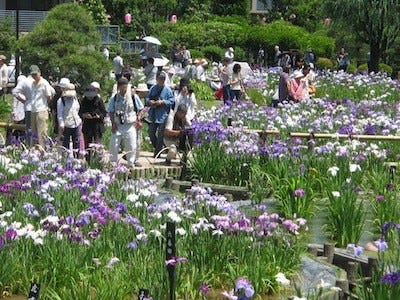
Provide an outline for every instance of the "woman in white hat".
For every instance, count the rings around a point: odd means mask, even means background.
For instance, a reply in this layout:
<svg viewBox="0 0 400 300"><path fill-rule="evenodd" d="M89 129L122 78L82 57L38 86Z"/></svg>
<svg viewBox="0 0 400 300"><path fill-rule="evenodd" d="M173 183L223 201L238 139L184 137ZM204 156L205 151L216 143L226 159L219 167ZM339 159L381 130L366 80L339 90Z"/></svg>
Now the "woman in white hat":
<svg viewBox="0 0 400 300"><path fill-rule="evenodd" d="M82 124L82 120L79 115L80 106L75 89L75 84L68 84L65 88L60 99L58 99L57 104L57 117L59 125L59 135L62 139L62 143L63 147L69 149L70 143L71 139L75 158L78 157L79 148L80 126Z"/></svg>

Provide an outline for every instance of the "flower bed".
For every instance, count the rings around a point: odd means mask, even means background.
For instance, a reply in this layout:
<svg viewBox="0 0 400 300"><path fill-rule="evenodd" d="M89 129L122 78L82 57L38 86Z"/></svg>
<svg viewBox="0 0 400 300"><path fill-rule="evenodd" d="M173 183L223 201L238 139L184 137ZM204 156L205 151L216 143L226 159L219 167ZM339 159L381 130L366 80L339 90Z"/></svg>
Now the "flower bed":
<svg viewBox="0 0 400 300"><path fill-rule="evenodd" d="M9 147L2 150L2 155L11 158L3 170L0 199L0 271L1 276L0 290L13 293L26 291L32 278L42 284L42 299L87 299L90 294L92 299L123 299L134 296L141 288L148 288L155 299L163 299L168 290L166 266L165 253L165 223L172 220L177 225L177 253L181 259L177 259L177 296L192 299L200 298L199 286L206 285L213 289L230 289L234 280L243 276L253 282L253 288L259 294L269 293L277 289L277 282L273 277L280 271L290 274L299 266L299 254L302 250L299 237L306 224L304 219L285 219L276 214L269 214L263 206L256 206L246 214L233 207L223 196L212 195L210 190L194 186L188 195L182 198L170 197L162 202L157 201L158 188L155 182L146 180L126 180L124 168L98 170L85 168L80 161L70 159L59 161L56 149L45 154L35 150L24 151Z"/></svg>

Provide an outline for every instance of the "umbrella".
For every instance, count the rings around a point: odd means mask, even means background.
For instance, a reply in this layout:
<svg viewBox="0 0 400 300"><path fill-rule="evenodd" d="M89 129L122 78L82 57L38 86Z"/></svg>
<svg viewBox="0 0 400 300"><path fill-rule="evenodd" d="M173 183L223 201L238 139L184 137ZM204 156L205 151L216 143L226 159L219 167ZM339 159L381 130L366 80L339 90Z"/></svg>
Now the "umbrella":
<svg viewBox="0 0 400 300"><path fill-rule="evenodd" d="M160 58L154 58L154 66L159 67L166 66L164 65L168 64L169 61L170 60L163 56Z"/></svg>
<svg viewBox="0 0 400 300"><path fill-rule="evenodd" d="M155 58L162 58L162 55L159 53L155 51L147 51L143 54L147 57L150 58L150 57Z"/></svg>
<svg viewBox="0 0 400 300"><path fill-rule="evenodd" d="M147 36L142 38L143 40L148 42L149 43L159 45L161 45L161 42L156 38L151 36Z"/></svg>

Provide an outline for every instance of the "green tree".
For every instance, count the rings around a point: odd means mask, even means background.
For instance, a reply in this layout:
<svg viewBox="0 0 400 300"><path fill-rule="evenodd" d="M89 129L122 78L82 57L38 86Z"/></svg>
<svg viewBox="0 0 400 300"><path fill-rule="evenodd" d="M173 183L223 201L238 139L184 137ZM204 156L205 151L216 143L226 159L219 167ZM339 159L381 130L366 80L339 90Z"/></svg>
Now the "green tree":
<svg viewBox="0 0 400 300"><path fill-rule="evenodd" d="M358 35L361 40L369 44L370 50L370 71L378 72L379 68L379 60L385 52L394 42L400 31L400 17L399 19L400 4L400 0L325 0L325 11L334 19L342 20L354 33Z"/></svg>
<svg viewBox="0 0 400 300"><path fill-rule="evenodd" d="M69 3L56 6L56 7L50 11L46 19L38 24L32 32L22 37L18 42L18 46L22 50L23 66L25 72L31 64L38 64L45 77L61 78L65 76L84 87L93 80L102 81L106 78L111 67L99 50L100 40L92 18L83 7L73 3Z"/></svg>
<svg viewBox="0 0 400 300"><path fill-rule="evenodd" d="M97 25L104 25L109 23L106 10L102 2L102 0L79 0L78 3L87 9L89 13L90 14Z"/></svg>
<svg viewBox="0 0 400 300"><path fill-rule="evenodd" d="M12 50L13 46L14 46L16 37L15 36L15 32L11 27L12 21L13 20L9 19L4 20L6 21L0 22L0 48L1 54L7 53Z"/></svg>

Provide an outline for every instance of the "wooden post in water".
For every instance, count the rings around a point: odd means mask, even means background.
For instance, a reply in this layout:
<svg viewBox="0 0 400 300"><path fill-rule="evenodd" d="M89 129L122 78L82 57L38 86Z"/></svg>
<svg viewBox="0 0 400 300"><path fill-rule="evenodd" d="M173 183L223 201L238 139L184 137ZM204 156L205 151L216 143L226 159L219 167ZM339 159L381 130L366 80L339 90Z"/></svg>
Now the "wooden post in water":
<svg viewBox="0 0 400 300"><path fill-rule="evenodd" d="M316 245L308 245L307 248L308 253L312 254L313 256L317 256L318 254L318 249Z"/></svg>
<svg viewBox="0 0 400 300"><path fill-rule="evenodd" d="M335 250L335 245L332 243L325 243L323 249L324 255L327 259L327 262L331 264L332 264L334 256Z"/></svg>
<svg viewBox="0 0 400 300"><path fill-rule="evenodd" d="M378 268L378 259L374 257L368 257L368 266L367 268L366 277L371 277L373 276L373 272Z"/></svg>
<svg viewBox="0 0 400 300"><path fill-rule="evenodd" d="M339 295L339 300L347 300L347 295L349 292L349 283L347 279L337 279L336 282L336 287L340 288Z"/></svg>
<svg viewBox="0 0 400 300"><path fill-rule="evenodd" d="M349 281L353 281L357 279L357 275L358 263L353 261L349 261L347 265L347 270L346 268L347 276Z"/></svg>

